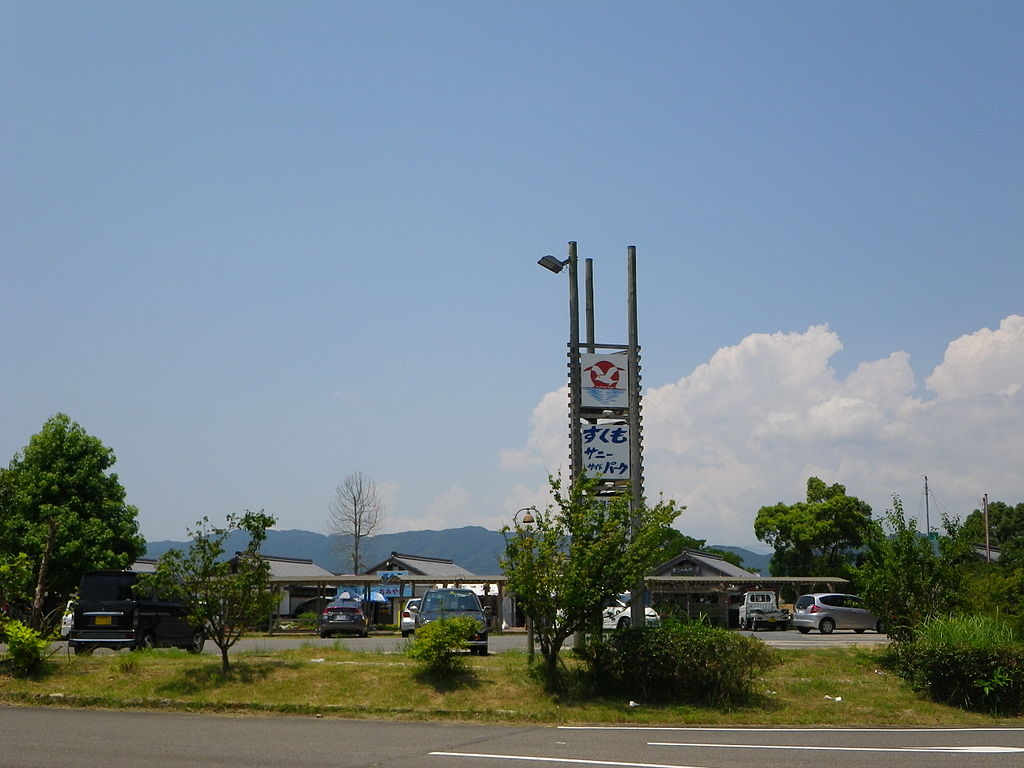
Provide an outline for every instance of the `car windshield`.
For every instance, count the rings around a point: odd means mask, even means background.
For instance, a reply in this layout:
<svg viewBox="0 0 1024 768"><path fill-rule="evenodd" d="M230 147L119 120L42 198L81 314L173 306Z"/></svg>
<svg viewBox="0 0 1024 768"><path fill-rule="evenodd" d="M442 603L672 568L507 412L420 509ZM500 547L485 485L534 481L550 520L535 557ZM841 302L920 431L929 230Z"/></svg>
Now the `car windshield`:
<svg viewBox="0 0 1024 768"><path fill-rule="evenodd" d="M447 591L439 591L428 594L423 601L422 610L427 611L479 611L479 607L474 594L470 593Z"/></svg>

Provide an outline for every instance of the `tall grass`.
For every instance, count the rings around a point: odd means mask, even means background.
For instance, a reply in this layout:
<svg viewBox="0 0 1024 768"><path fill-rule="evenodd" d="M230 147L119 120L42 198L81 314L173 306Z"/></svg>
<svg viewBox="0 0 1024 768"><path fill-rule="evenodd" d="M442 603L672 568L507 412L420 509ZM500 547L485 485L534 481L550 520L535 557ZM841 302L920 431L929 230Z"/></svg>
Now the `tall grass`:
<svg viewBox="0 0 1024 768"><path fill-rule="evenodd" d="M1018 642L1013 626L998 616L953 616L951 617L933 617L928 619L919 627L915 636L915 641L933 646L952 645L977 649L991 649L1005 646Z"/></svg>
<svg viewBox="0 0 1024 768"><path fill-rule="evenodd" d="M1024 643L1018 642L1013 628L1002 618L989 616L955 616L930 619L919 626L911 641L897 645L893 650L896 670L912 687L935 701L971 710L1014 715L1024 712Z"/></svg>

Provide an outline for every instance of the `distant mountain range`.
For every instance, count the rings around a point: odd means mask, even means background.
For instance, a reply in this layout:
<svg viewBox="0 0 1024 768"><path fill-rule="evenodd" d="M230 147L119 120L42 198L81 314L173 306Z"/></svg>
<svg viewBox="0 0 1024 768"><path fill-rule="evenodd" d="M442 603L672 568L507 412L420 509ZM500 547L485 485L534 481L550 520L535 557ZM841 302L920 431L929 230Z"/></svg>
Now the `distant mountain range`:
<svg viewBox="0 0 1024 768"><path fill-rule="evenodd" d="M376 535L363 540L364 561L370 567L385 560L393 551L402 554L449 559L477 575L495 575L501 573L499 559L504 550L504 538L499 532L491 531L479 526L468 526L438 531L428 530ZM335 573L351 572L351 564L342 560L330 536L318 533L300 530L270 530L261 551L269 555L311 560L322 568ZM742 548L723 545L713 545L714 548L736 553L743 559L743 567L767 574L770 555L756 553ZM146 558L156 558L170 549L185 549L188 545L188 541L164 541L147 542ZM233 531L225 542L228 553L244 549L248 541L244 533Z"/></svg>

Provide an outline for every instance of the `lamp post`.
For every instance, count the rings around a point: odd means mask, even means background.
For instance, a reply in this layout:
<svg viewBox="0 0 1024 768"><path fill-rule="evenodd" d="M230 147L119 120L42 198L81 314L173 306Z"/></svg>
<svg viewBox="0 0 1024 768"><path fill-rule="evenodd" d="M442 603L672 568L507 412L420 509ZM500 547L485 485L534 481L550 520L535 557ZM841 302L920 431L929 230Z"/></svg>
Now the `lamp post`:
<svg viewBox="0 0 1024 768"><path fill-rule="evenodd" d="M533 545L531 535L532 531L531 527L535 521L534 513L539 513L535 507L528 507L518 510L513 518L513 525L520 540L528 546L529 560L527 567L532 568L532 559ZM535 651L535 642L532 617L527 612L526 616L527 648L528 664L533 665Z"/></svg>
<svg viewBox="0 0 1024 768"><path fill-rule="evenodd" d="M572 241L568 243L568 257L562 262L550 255L541 258L537 263L555 273L560 273L564 267L568 266L569 276L569 340L568 344L570 393L569 413L570 429L570 467L571 483L575 485L583 469L582 452L582 436L579 429L582 393L582 369L580 355L579 293L577 243ZM592 319L588 323L588 331L592 326ZM591 318L593 307L588 307Z"/></svg>

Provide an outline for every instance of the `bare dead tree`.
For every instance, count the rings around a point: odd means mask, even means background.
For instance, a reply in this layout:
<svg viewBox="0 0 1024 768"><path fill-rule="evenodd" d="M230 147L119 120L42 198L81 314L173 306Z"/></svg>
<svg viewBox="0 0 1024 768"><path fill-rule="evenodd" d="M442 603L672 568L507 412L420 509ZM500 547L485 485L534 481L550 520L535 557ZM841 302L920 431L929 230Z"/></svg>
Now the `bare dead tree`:
<svg viewBox="0 0 1024 768"><path fill-rule="evenodd" d="M378 530L384 519L384 506L381 500L375 483L360 472L348 475L336 489L335 498L330 506L329 525L329 533L336 538L338 552L342 557L351 561L353 573L359 573L364 565L361 558L361 544L366 537L371 536Z"/></svg>

